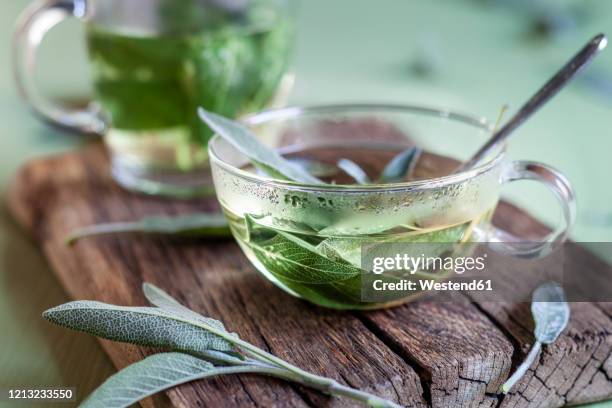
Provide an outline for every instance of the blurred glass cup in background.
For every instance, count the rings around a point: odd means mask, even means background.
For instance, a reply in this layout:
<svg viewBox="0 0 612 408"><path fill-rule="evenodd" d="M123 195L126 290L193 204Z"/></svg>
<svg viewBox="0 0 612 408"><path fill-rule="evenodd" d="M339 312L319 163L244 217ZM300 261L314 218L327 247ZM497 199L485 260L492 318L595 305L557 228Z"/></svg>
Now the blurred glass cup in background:
<svg viewBox="0 0 612 408"><path fill-rule="evenodd" d="M112 173L116 181L126 188L146 193L185 197L213 193L206 146L213 133L197 119L196 108L200 106L228 117L236 117L268 107L282 105L292 85L292 77L286 73L294 36L294 8L289 0L52 0L35 2L24 11L17 24L13 41L13 64L16 81L22 95L40 117L54 125L79 132L103 135L110 153ZM39 91L34 81L37 48L48 30L68 17L76 17L86 24L87 45L95 94L92 102L84 110L72 110L52 104Z"/></svg>

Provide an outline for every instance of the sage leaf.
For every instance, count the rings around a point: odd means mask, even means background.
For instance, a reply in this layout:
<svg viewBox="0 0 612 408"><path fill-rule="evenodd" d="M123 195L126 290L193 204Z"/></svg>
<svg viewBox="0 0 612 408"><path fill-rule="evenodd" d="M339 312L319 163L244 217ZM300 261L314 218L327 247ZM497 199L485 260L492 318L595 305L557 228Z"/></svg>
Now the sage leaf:
<svg viewBox="0 0 612 408"><path fill-rule="evenodd" d="M150 356L125 368L110 377L89 396L82 404L82 408L112 408L128 407L137 402L160 391L185 383L218 374L213 364L189 355L180 353L162 353Z"/></svg>
<svg viewBox="0 0 612 408"><path fill-rule="evenodd" d="M415 167L422 151L421 149L415 146L405 150L394 157L386 166L380 176L378 181L381 183L394 183L404 181Z"/></svg>
<svg viewBox="0 0 612 408"><path fill-rule="evenodd" d="M468 229L469 223L466 223L435 230L413 231L404 233L390 234L386 236L368 237L333 237L327 238L317 245L316 250L330 259L335 260L341 259L356 267L361 268L361 249L364 244L376 244L379 251L387 249L384 244L396 243L417 244L425 244L418 247L419 252L427 252L426 256L438 256L444 252L449 250L449 244L460 242L465 236ZM393 256L393 249L390 249L392 253L386 255ZM381 252L378 256L385 256ZM369 250L376 250L372 248Z"/></svg>
<svg viewBox="0 0 612 408"><path fill-rule="evenodd" d="M249 245L258 259L270 272L284 280L307 284L322 284L345 280L360 274L360 269L347 264L333 261L318 253L314 246L290 234L279 233L273 237L262 242L249 241Z"/></svg>
<svg viewBox="0 0 612 408"><path fill-rule="evenodd" d="M143 283L143 293L149 302L153 305L163 310L171 313L177 316L185 317L186 319L206 324L224 330L226 330L221 323L213 319L203 316L179 303L179 302L164 291L157 287L149 283Z"/></svg>
<svg viewBox="0 0 612 408"><path fill-rule="evenodd" d="M143 293L147 299L151 304L176 315L183 317L189 321L206 325L210 324L219 326L217 321L203 316L181 304L167 293L159 288L149 283L143 283ZM232 351L226 351L220 352L213 350L204 351L197 352L197 356L216 363L231 364L235 364L240 361L244 360L244 356L239 353Z"/></svg>
<svg viewBox="0 0 612 408"><path fill-rule="evenodd" d="M227 221L222 213L195 213L173 217L167 216L156 216L144 217L137 221L100 224L92 225L79 228L71 232L66 239L66 243L70 245L82 238L97 235L102 235L120 233L139 233L182 236L197 237L230 237L231 235Z"/></svg>
<svg viewBox="0 0 612 408"><path fill-rule="evenodd" d="M205 352L209 350L226 351L233 351L232 335L225 328L221 322L210 318L195 319L197 326L191 321L183 316L159 308L147 307L129 307L117 306L95 301L76 301L64 304L48 310L43 313L43 318L55 324L75 330L81 331L110 340L152 347L158 347L166 349L197 353Z"/></svg>
<svg viewBox="0 0 612 408"><path fill-rule="evenodd" d="M368 176L364 170L356 163L348 159L344 158L338 161L337 164L338 167L350 176L359 184L369 184L370 180Z"/></svg>
<svg viewBox="0 0 612 408"><path fill-rule="evenodd" d="M538 287L533 293L531 309L535 325L534 335L536 340L525 360L517 369L515 373L501 386L500 391L505 394L516 384L529 368L535 360L543 344L552 344L558 337L566 327L569 321L570 309L565 297L562 287L557 284L552 282L548 282Z"/></svg>
<svg viewBox="0 0 612 408"><path fill-rule="evenodd" d="M569 306L565 299L563 289L558 284L552 283L546 283L537 288L534 292L532 302L531 309L535 324L535 336L537 341L544 344L550 344L554 342L567 325L569 320L570 312Z"/></svg>
<svg viewBox="0 0 612 408"><path fill-rule="evenodd" d="M264 172L274 176L293 181L310 184L322 184L322 181L310 174L300 166L296 165L283 157L275 151L262 144L246 127L239 123L203 109L199 107L198 112L201 119L215 132L232 145L239 151L248 157L254 165L261 167Z"/></svg>
<svg viewBox="0 0 612 408"><path fill-rule="evenodd" d="M245 217L249 239L248 244L260 261L278 278L284 281L306 284L321 284L345 280L360 274L360 269L343 262L338 262L325 256L318 247L291 233L273 229L261 224L253 217L246 215Z"/></svg>
<svg viewBox="0 0 612 408"><path fill-rule="evenodd" d="M210 363L188 354L171 352L152 355L127 367L110 377L89 396L82 404L81 408L121 408L128 407L141 400L163 390L192 381L225 374L248 373L262 373L272 375L278 370L272 370L262 366L254 365L247 365L227 367L217 367Z"/></svg>
<svg viewBox="0 0 612 408"><path fill-rule="evenodd" d="M316 250L329 259L336 260L342 260L358 268L361 268L361 246L365 243L366 239L364 238L336 238L330 237L322 241L316 246Z"/></svg>

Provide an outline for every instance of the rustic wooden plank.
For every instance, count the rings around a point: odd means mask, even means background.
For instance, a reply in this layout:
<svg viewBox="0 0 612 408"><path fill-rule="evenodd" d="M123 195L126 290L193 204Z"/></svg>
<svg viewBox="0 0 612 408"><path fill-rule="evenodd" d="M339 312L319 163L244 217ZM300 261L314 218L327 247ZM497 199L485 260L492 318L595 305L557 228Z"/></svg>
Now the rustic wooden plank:
<svg viewBox="0 0 612 408"><path fill-rule="evenodd" d="M117 188L108 177L106 161L101 149L93 147L82 153L75 153L32 163L18 174L10 195L10 205L15 215L41 244L54 269L72 297L94 299L113 303L134 305L146 303L139 289L142 281L149 281L167 290L192 308L225 322L229 329L237 332L244 338L304 368L362 389L366 389L409 406L424 406L419 376L405 362L371 333L360 320L348 313L340 313L312 306L283 293L257 274L231 240L207 243L135 236L101 237L81 241L71 248L64 245L63 238L75 227L103 221L132 219L145 214L169 214L214 208L216 203L210 200L170 203L166 200L130 194ZM148 401L148 406L162 406L168 401L177 406L273 406L347 406L347 401L328 398L301 388L255 376L242 376L196 382L166 393L166 401ZM102 341L103 346L119 369L147 353L140 348Z"/></svg>
<svg viewBox="0 0 612 408"><path fill-rule="evenodd" d="M421 370L420 374L428 382L429 398L430 404L435 407L486 406L497 406L498 398L495 394L498 388L509 373L511 362L512 346L501 331L496 327L465 298L458 297L451 302L443 302L424 300L393 309L373 312L364 315L372 329L395 350L407 360L414 361Z"/></svg>
<svg viewBox="0 0 612 408"><path fill-rule="evenodd" d="M537 402L544 407L558 406L563 402L579 402L610 397L610 336L612 325L606 304L580 304L571 306L574 316L569 330L558 344L546 348L537 364L508 398L499 397L494 393L532 342L528 305L476 304L461 295L454 303L441 303L424 300L393 309L366 313L342 313L315 307L284 294L258 275L231 241L186 241L136 236L99 237L81 241L72 249L63 245L63 238L72 228L98 222L127 220L149 214L173 214L217 208L214 200L175 202L132 194L121 190L110 180L104 154L99 146L92 146L83 151L32 162L21 170L14 181L9 197L12 213L42 246L55 271L71 296L132 305L145 304L139 286L144 281L150 281L166 289L194 309L220 319L243 337L303 367L412 406L432 405L438 407L473 406L526 406ZM199 382L182 386L153 401L148 401L148 406L159 406L169 403L179 406L239 406L299 406L346 405L346 401L326 398L301 388L254 376L242 376ZM498 213L499 219L510 221L515 232L535 235L543 228L512 206L502 205ZM103 341L103 345L118 368L138 359L145 353L142 349ZM580 263L588 255L580 254L575 262Z"/></svg>

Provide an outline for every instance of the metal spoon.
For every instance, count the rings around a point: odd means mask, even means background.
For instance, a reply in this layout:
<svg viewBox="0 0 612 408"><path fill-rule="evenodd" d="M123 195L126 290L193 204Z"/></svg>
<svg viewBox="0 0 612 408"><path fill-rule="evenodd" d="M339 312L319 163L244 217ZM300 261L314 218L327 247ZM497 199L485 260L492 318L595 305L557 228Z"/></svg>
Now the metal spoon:
<svg viewBox="0 0 612 408"><path fill-rule="evenodd" d="M603 34L598 34L592 39L570 60L543 86L535 93L503 127L493 134L489 140L468 160L461 165L455 172L467 170L475 166L493 147L502 142L517 128L542 106L547 102L575 77L575 75L589 64L599 51L604 49L607 44L607 37Z"/></svg>

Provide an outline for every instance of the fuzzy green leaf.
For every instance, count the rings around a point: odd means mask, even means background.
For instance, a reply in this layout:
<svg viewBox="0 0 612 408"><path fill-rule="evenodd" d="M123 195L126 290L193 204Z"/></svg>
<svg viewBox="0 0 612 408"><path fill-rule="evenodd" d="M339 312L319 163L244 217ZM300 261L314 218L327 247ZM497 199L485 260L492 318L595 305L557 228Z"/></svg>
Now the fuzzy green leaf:
<svg viewBox="0 0 612 408"><path fill-rule="evenodd" d="M213 364L189 355L180 353L163 353L150 356L127 367L110 377L99 387L82 403L81 408L119 408L128 407L137 402L160 391L194 380L217 375L219 370Z"/></svg>
<svg viewBox="0 0 612 408"><path fill-rule="evenodd" d="M534 291L531 308L532 313L535 323L535 336L538 341L544 344L549 344L553 343L568 324L570 313L569 305L567 304L563 290L558 284L552 283L547 283L540 286Z"/></svg>
<svg viewBox="0 0 612 408"><path fill-rule="evenodd" d="M173 217L167 216L157 216L145 217L137 221L100 224L79 228L71 232L66 240L67 244L71 244L84 237L118 233L140 233L185 236L218 237L231 236L227 221L222 213L195 213Z"/></svg>
<svg viewBox="0 0 612 408"><path fill-rule="evenodd" d="M348 159L342 159L338 160L337 165L338 167L350 176L359 184L369 184L370 180L366 172L356 163Z"/></svg>
<svg viewBox="0 0 612 408"><path fill-rule="evenodd" d="M391 160L384 169L378 181L381 183L394 183L404 181L416 165L422 150L417 147L412 147L400 153Z"/></svg>
<svg viewBox="0 0 612 408"><path fill-rule="evenodd" d="M418 231L400 234L391 234L387 236L373 237L348 237L328 238L317 245L317 251L330 259L335 260L341 259L356 267L361 268L361 249L364 244L373 244L377 245L377 249L384 251L386 247L377 244L388 244L392 243L409 244L425 244L418 247L419 252L428 252L427 256L438 256L449 249L449 244L460 242L468 228L468 223L438 230L422 233ZM378 256L385 256L381 252Z"/></svg>
<svg viewBox="0 0 612 408"><path fill-rule="evenodd" d="M213 319L205 317L179 303L179 302L164 291L157 287L149 283L143 283L143 292L148 301L153 305L158 307L163 310L174 314L180 316L184 317L188 320L194 320L197 322L201 322L205 324L212 324L222 328L219 322Z"/></svg>
<svg viewBox="0 0 612 408"><path fill-rule="evenodd" d="M264 264L269 271L285 280L307 284L322 284L345 280L359 275L361 270L345 263L336 262L320 254L314 246L294 236L284 233L279 233L270 239L262 242L249 242L250 246L259 260Z"/></svg>
<svg viewBox="0 0 612 408"><path fill-rule="evenodd" d="M250 373L261 373L271 375L278 375L275 370L271 370L259 365L245 365L229 367L216 367L208 362L187 354L172 352L152 355L127 367L110 377L82 403L81 408L121 408L128 407L137 402L156 393L187 382L225 374Z"/></svg>
<svg viewBox="0 0 612 408"><path fill-rule="evenodd" d="M201 323L205 325L213 324L218 326L221 323L209 318L203 316L181 304L164 291L150 283L143 283L143 292L148 301L153 305L156 306L177 316L183 317L188 321L193 322L197 324ZM244 356L237 352L233 351L225 351L219 352L215 350L211 350L196 352L192 350L190 351L199 357L204 358L217 364L235 364L244 360Z"/></svg>
<svg viewBox="0 0 612 408"><path fill-rule="evenodd" d="M43 313L43 317L51 322L71 329L85 332L93 335L111 340L146 346L197 353L202 353L209 350L226 351L233 351L232 339L234 335L227 332L222 323L216 320L201 316L197 319L190 319L184 316L158 308L148 307L129 307L117 306L95 301L76 301L64 304L48 310Z"/></svg>
<svg viewBox="0 0 612 408"><path fill-rule="evenodd" d="M563 290L559 285L553 282L548 282L538 287L533 293L531 309L535 324L535 328L534 333L536 340L526 358L509 379L500 387L500 391L505 394L519 381L536 359L539 352L543 344L552 344L558 337L568 324L570 313L569 305L567 304Z"/></svg>
<svg viewBox="0 0 612 408"><path fill-rule="evenodd" d="M281 175L286 179L298 182L313 184L323 184L320 180L310 174L301 167L296 165L283 157L275 151L260 143L256 136L251 133L245 126L237 122L203 109L199 107L198 112L200 117L210 128L251 160L254 165L261 166L266 173L273 175Z"/></svg>

